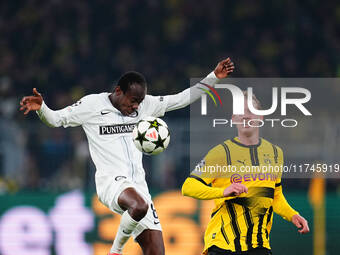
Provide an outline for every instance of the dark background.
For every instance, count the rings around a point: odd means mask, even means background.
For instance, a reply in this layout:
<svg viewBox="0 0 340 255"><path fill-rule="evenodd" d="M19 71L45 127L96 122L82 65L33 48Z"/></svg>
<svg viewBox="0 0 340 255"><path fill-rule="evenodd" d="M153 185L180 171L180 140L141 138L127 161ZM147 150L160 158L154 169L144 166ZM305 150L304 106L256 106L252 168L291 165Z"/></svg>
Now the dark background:
<svg viewBox="0 0 340 255"><path fill-rule="evenodd" d="M25 246L18 246L16 242L2 244L1 254L6 244L22 251L32 251L40 245L17 237L31 236L30 228L16 218L7 227L18 227L17 232L5 232L4 218L24 205L30 205L47 211L57 205L56 197L79 188L90 201L95 191L94 182L95 169L89 155L86 138L81 128L49 128L41 123L34 112L24 117L19 110L19 102L22 96L31 94L34 86L42 94L48 106L53 109L59 109L71 104L87 94L109 91L124 72L134 69L144 74L148 82L148 93L154 95L164 95L178 92L190 86L190 78L203 77L213 70L218 62L228 56L234 61L236 69L232 76L238 78L298 77L303 78L337 78L340 74L340 3L336 1L295 1L291 0L261 1L155 0L142 1L132 0L117 1L101 0L50 0L0 1L0 197L3 202L0 211L1 216L0 235L1 240L13 233L13 240L19 240ZM278 144L287 154L286 162L300 162L317 159L338 161L340 152L339 83L334 83L313 87L310 106L313 113L312 119L307 122L300 118L301 126L286 134L277 129L266 132L265 138ZM326 231L326 243L327 254L337 254L339 211L340 183L338 178L326 179L326 201L319 206L311 204L307 198L310 179L283 179L284 191L290 203L309 220L313 233L300 237L293 226L276 218L271 236L274 254L311 254L313 249L316 255L324 255L321 248L312 248L320 228ZM177 191L189 173L190 112L188 107L168 114L163 119L168 123L171 134L171 142L166 152L154 157L143 157L150 189L156 200L173 190ZM163 199L165 207L157 207L159 211L163 210L162 219L168 254L181 254L182 250L196 252L187 248L169 251L169 247L176 247L190 240L173 242L167 228L175 227L175 233L180 234L182 225L176 226L173 222L198 220L193 211L181 208L177 203L194 202L176 193L176 205L167 202L169 197ZM98 222L103 215L92 208L96 215L96 223L92 230L96 239L86 240L91 243L102 242L107 246L93 254L105 254L109 249L119 220L109 212L107 217L113 217L116 225L111 226L109 221ZM264 90L254 90L265 107L270 103L270 95ZM112 229L112 236L104 238L99 229L99 224ZM195 223L195 233L203 233L200 222ZM197 242L197 252L201 251L201 243ZM235 130L228 130L230 136L236 134ZM177 213L167 215L168 210Z"/></svg>
<svg viewBox="0 0 340 255"><path fill-rule="evenodd" d="M335 1L265 1L198 1L138 1L134 0L120 1L64 1L60 0L46 1L0 1L0 106L1 178L3 192L14 192L27 189L45 189L66 190L74 188L94 189L94 169L88 154L86 141L81 129L50 129L42 125L34 113L24 117L18 110L18 102L23 95L29 95L34 86L42 93L47 104L53 109L65 107L87 94L109 91L121 75L128 70L137 70L147 77L149 94L168 94L178 92L188 87L192 77L202 77L209 73L221 59L230 56L235 63L234 77L335 77L339 76L340 18L340 5ZM167 114L165 118L172 132L171 141L168 152L156 157L144 157L151 189L162 190L179 187L188 173L189 123L189 108ZM340 88L336 84L323 93L319 87L318 93L323 100L319 107L329 118L338 119L337 96L340 92ZM286 182L293 188L306 188L309 182L300 180L297 184L291 181ZM333 181L327 186L333 190L338 190L337 181ZM340 137L336 128L336 141ZM340 123L336 121L334 125L338 128Z"/></svg>

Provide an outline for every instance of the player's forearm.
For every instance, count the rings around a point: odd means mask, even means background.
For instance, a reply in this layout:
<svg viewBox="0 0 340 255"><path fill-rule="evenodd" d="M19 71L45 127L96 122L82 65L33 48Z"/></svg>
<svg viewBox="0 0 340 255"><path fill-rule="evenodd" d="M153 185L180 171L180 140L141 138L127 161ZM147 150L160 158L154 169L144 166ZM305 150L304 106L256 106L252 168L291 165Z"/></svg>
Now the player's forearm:
<svg viewBox="0 0 340 255"><path fill-rule="evenodd" d="M190 177L188 177L185 181L182 187L182 194L185 196L194 197L192 198L203 200L208 200L212 199L223 198L223 193L224 189L222 188L217 188L211 187L205 184L194 178Z"/></svg>
<svg viewBox="0 0 340 255"><path fill-rule="evenodd" d="M202 89L209 90L204 84L208 85L213 87L219 80L214 73L215 72L211 72L208 76L204 78L201 82L197 84L192 87L185 90L179 93L178 94L165 96L165 97L167 101L167 107L166 111L170 111L186 107L187 106L197 100L201 97L201 95L205 93Z"/></svg>
<svg viewBox="0 0 340 255"><path fill-rule="evenodd" d="M293 209L289 204L283 194L282 190L282 186L275 188L274 198L273 205L273 211L282 217L286 220L291 221L293 216L299 213Z"/></svg>
<svg viewBox="0 0 340 255"><path fill-rule="evenodd" d="M60 127L62 124L62 119L59 114L58 111L54 111L47 107L47 105L43 102L41 106L40 110L36 111L37 113L37 114L41 120L43 122L47 125L51 127Z"/></svg>

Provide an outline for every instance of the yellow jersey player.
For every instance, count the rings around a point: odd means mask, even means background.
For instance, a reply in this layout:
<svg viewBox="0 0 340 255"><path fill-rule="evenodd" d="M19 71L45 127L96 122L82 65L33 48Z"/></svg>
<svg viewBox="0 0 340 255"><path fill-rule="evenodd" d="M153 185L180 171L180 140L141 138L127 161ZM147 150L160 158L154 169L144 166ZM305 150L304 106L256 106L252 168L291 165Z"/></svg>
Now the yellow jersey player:
<svg viewBox="0 0 340 255"><path fill-rule="evenodd" d="M263 255L272 254L269 242L269 236L273 219L273 211L285 219L292 222L303 234L309 232L308 222L288 204L282 192L281 177L282 170L277 171L283 164L283 152L279 147L264 139L259 137L259 129L254 123L249 126L248 120L263 119L263 116L258 116L249 111L246 99L245 101L244 115L232 115L232 123L237 123L238 137L225 141L211 149L202 161L185 181L182 187L182 195L204 200L214 199L215 207L212 212L210 221L207 227L204 238L204 254L213 255L240 254ZM254 95L253 100L254 107L261 109L260 103ZM226 173L218 175L217 172L223 168Z"/></svg>

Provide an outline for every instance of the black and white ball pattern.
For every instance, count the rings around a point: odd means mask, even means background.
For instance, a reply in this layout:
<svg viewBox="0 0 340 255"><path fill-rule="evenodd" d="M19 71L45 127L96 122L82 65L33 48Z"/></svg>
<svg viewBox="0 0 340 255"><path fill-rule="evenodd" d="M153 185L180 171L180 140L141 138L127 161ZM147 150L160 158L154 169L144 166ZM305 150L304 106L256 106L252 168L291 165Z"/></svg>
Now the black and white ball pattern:
<svg viewBox="0 0 340 255"><path fill-rule="evenodd" d="M133 140L138 150L139 150L145 154L150 155L156 155L164 151L167 147L170 141L170 135L168 127L166 123L162 119L153 117L148 117L139 121L135 127L133 131Z"/></svg>

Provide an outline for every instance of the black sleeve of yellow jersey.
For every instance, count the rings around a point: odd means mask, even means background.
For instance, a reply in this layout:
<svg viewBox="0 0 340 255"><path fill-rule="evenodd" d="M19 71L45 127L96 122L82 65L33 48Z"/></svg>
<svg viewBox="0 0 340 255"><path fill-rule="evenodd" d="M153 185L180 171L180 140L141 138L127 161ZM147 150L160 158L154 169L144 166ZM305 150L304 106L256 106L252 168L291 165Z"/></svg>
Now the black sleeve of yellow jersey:
<svg viewBox="0 0 340 255"><path fill-rule="evenodd" d="M223 193L224 189L222 188L218 188L209 186L204 180L199 177L194 175L190 175L185 181L182 186L182 195L187 196L202 200L208 200L212 199L223 198Z"/></svg>

